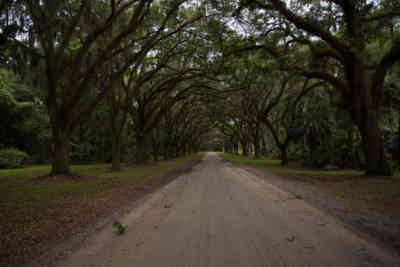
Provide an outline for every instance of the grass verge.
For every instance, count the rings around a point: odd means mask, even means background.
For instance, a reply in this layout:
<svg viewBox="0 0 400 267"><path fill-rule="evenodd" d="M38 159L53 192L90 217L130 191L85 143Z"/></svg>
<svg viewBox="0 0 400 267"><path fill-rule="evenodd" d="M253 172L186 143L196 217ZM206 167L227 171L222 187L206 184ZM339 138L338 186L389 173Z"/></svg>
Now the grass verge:
<svg viewBox="0 0 400 267"><path fill-rule="evenodd" d="M229 161L249 165L263 171L268 171L280 176L298 180L315 185L318 189L322 190L335 197L343 198L351 201L355 208L372 210L388 216L400 217L400 183L400 174L398 173L393 177L389 179L385 177L364 177L362 171L349 169L327 170L315 169L303 167L300 163L292 162L286 166L281 166L279 160L263 159L258 159L225 153L219 154Z"/></svg>
<svg viewBox="0 0 400 267"><path fill-rule="evenodd" d="M79 174L79 179L70 179L63 177L44 179L39 177L49 173L51 166L33 166L22 169L0 170L0 266L19 266L34 256L40 254L46 250L50 244L56 243L69 237L81 229L94 223L99 217L104 216L114 211L147 190L166 182L162 177L167 174L202 158L204 154L200 153L185 157L143 166L124 166L120 172L110 172L110 164L96 164L72 166L72 172Z"/></svg>

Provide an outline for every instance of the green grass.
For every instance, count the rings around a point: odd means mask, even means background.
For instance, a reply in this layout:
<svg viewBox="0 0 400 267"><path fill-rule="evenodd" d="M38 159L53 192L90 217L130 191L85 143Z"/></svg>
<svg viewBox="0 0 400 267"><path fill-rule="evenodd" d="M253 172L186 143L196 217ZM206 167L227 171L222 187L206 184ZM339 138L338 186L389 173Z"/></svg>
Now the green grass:
<svg viewBox="0 0 400 267"><path fill-rule="evenodd" d="M110 172L110 164L74 165L71 169L73 173L77 173L84 177L90 177L78 181L65 179L55 179L50 182L39 184L33 182L35 177L46 175L50 172L50 165L32 166L20 169L12 169L0 170L0 204L7 206L19 206L24 205L33 206L42 205L42 203L50 202L74 195L88 195L110 189L117 186L134 184L150 176L157 176L172 170L190 161L202 156L199 154L189 156L168 161L162 161L155 165L134 166L123 166L122 170L118 172Z"/></svg>
<svg viewBox="0 0 400 267"><path fill-rule="evenodd" d="M29 250L56 236L62 235L61 228L72 228L89 220L84 217L93 219L102 214L99 210L105 209L109 211L117 208L133 195L136 189L140 188L142 182L148 182L155 181L155 178L186 165L190 162L203 158L203 153L193 155L141 166L129 165L123 165L120 172L111 172L109 164L100 164L78 165L72 166L71 171L82 176L78 180L64 177L45 178L40 178L50 172L50 165L44 165L31 166L21 169L12 169L0 170L0 233L1 237L0 248L0 259L10 257L16 257L18 253L29 254Z"/></svg>
<svg viewBox="0 0 400 267"><path fill-rule="evenodd" d="M276 173L286 173L304 175L324 175L328 176L357 175L361 175L364 173L359 170L345 169L331 170L317 169L304 167L300 163L296 162L289 162L289 164L285 166L280 165L280 160L269 159L265 158L257 159L253 157L247 157L240 155L231 154L225 153L220 153L220 155L229 160L233 162L248 164L252 164L258 168L265 169L269 170Z"/></svg>

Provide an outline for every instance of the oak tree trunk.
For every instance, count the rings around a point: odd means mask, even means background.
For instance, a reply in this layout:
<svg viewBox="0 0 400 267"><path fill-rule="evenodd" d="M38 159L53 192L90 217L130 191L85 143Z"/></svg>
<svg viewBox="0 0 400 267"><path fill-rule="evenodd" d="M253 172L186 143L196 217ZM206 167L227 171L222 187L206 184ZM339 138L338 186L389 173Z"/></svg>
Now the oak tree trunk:
<svg viewBox="0 0 400 267"><path fill-rule="evenodd" d="M352 116L359 129L362 139L363 150L366 161L366 175L371 176L378 175L389 176L393 174L385 156L382 135L378 123L378 112L379 106L374 101L367 71L366 70L366 65L363 61L362 55L354 59L350 73L353 74L348 76L349 83L355 92L351 99L352 101L351 106Z"/></svg>
<svg viewBox="0 0 400 267"><path fill-rule="evenodd" d="M179 148L179 146L177 142L175 145L175 158L178 158L180 153Z"/></svg>
<svg viewBox="0 0 400 267"><path fill-rule="evenodd" d="M288 159L287 148L285 145L284 147L280 147L281 157L281 165L284 166L288 164Z"/></svg>
<svg viewBox="0 0 400 267"><path fill-rule="evenodd" d="M369 176L380 175L389 176L393 174L385 156L384 148L380 130L378 126L378 121L375 114L370 114L370 116L364 113L363 123L359 127L360 132L362 137L362 144L367 166L366 167L366 175Z"/></svg>
<svg viewBox="0 0 400 267"><path fill-rule="evenodd" d="M159 148L157 142L156 144L154 139L153 142L152 148L153 156L153 160L156 162L158 162L158 152Z"/></svg>
<svg viewBox="0 0 400 267"><path fill-rule="evenodd" d="M158 130L156 129L152 134L152 150L153 158L154 162L158 162L158 156L159 152L160 144L158 140L159 140Z"/></svg>
<svg viewBox="0 0 400 267"><path fill-rule="evenodd" d="M158 150L157 149L153 149L153 158L154 162L158 162Z"/></svg>
<svg viewBox="0 0 400 267"><path fill-rule="evenodd" d="M243 156L248 156L249 152L248 151L248 147L247 143L242 143Z"/></svg>
<svg viewBox="0 0 400 267"><path fill-rule="evenodd" d="M69 133L65 130L58 128L60 129L53 129L53 148L52 167L50 175L54 176L57 175L69 175L70 173L69 155L70 143L70 137Z"/></svg>
<svg viewBox="0 0 400 267"><path fill-rule="evenodd" d="M233 151L235 154L239 154L239 146L236 142L234 143L233 144Z"/></svg>
<svg viewBox="0 0 400 267"><path fill-rule="evenodd" d="M169 158L169 144L167 141L164 145L164 151L163 156L164 154L164 160L168 160Z"/></svg>
<svg viewBox="0 0 400 267"><path fill-rule="evenodd" d="M397 140L398 144L397 143L398 148L396 149L398 149L397 153L398 161L399 161L398 163L400 166L400 115L398 118L398 136Z"/></svg>
<svg viewBox="0 0 400 267"><path fill-rule="evenodd" d="M121 144L121 138L120 134L116 133L113 133L112 136L112 163L111 170L114 171L120 171L121 169L121 163L120 165L121 159L121 147L120 142Z"/></svg>
<svg viewBox="0 0 400 267"><path fill-rule="evenodd" d="M354 139L354 127L352 124L347 130L348 139L349 153L350 153L349 157L350 161L348 165L349 166L352 168L356 168L357 167L356 160L355 148ZM344 166L346 165L345 163Z"/></svg>
<svg viewBox="0 0 400 267"><path fill-rule="evenodd" d="M267 156L268 152L267 151L267 147L266 142L264 137L261 139L262 143L262 152L261 152L263 156Z"/></svg>
<svg viewBox="0 0 400 267"><path fill-rule="evenodd" d="M255 158L259 158L260 156L260 149L259 140L258 140L254 142L254 152Z"/></svg>
<svg viewBox="0 0 400 267"><path fill-rule="evenodd" d="M145 135L141 132L136 132L136 164L143 164L147 162L148 158L146 148L147 146L146 139Z"/></svg>

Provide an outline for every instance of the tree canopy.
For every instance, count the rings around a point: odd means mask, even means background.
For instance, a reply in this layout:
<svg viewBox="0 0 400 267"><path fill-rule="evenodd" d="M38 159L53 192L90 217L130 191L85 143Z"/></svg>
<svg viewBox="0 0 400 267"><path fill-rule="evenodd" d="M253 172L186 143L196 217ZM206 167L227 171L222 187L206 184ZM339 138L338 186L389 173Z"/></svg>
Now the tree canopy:
<svg viewBox="0 0 400 267"><path fill-rule="evenodd" d="M205 149L221 150L259 157L277 157L284 164L293 159L315 167L330 165L365 169L367 175L391 175L400 157L399 135L400 131L399 99L400 77L400 2L387 0L312 0L283 1L279 0L240 0L220 1L206 0L108 1L58 0L30 1L8 0L0 3L0 105L2 124L0 149L14 148L27 152L35 162L51 161L53 175L69 173L71 163L82 161L112 161L112 170L119 170L121 161L139 164Z"/></svg>

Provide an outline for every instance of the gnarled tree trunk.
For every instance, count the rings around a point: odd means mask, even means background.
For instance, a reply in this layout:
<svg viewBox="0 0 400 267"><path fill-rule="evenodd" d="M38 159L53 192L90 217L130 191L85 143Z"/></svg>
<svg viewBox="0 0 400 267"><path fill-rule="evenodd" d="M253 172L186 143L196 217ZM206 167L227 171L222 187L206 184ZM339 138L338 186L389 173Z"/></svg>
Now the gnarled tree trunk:
<svg viewBox="0 0 400 267"><path fill-rule="evenodd" d="M366 169L366 175L383 175L388 176L392 175L392 170L389 165L385 156L384 147L382 136L378 123L378 116L379 104L373 94L370 80L368 76L367 67L361 55L352 60L349 65L352 71L346 71L352 74L347 77L349 85L352 87L354 94L347 100L350 100L349 104L352 117L360 132L362 139L363 150L367 164Z"/></svg>
<svg viewBox="0 0 400 267"><path fill-rule="evenodd" d="M122 94L121 90L117 90L118 88L111 91L108 97L108 102L110 109L109 109L112 144L112 162L111 171L121 171L121 139L123 130L126 122L127 116L127 110L122 110L122 98L121 94Z"/></svg>
<svg viewBox="0 0 400 267"><path fill-rule="evenodd" d="M147 145L147 139L145 135L141 132L136 132L136 164L143 164L147 162L148 161L148 157L146 149Z"/></svg>
<svg viewBox="0 0 400 267"><path fill-rule="evenodd" d="M287 147L285 146L281 146L279 147L281 154L280 153L281 161L281 165L284 166L288 164L288 158Z"/></svg>
<svg viewBox="0 0 400 267"><path fill-rule="evenodd" d="M267 148L266 142L264 137L261 138L262 144L262 150L261 152L263 156L267 156L268 153Z"/></svg>
<svg viewBox="0 0 400 267"><path fill-rule="evenodd" d="M249 154L248 148L248 144L244 142L242 142L242 150L243 156L248 156Z"/></svg>
<svg viewBox="0 0 400 267"><path fill-rule="evenodd" d="M70 174L69 154L70 148L70 136L69 131L64 129L53 126L53 148L52 155L53 153L52 162L52 167L50 175Z"/></svg>
<svg viewBox="0 0 400 267"><path fill-rule="evenodd" d="M238 143L234 142L233 145L233 153L235 154L239 154L239 147Z"/></svg>
<svg viewBox="0 0 400 267"><path fill-rule="evenodd" d="M164 160L168 160L169 158L169 147L170 147L168 142L165 142L164 145L164 151L163 156L164 154Z"/></svg>
<svg viewBox="0 0 400 267"><path fill-rule="evenodd" d="M383 175L388 176L392 175L392 171L389 165L385 156L384 148L383 143L381 132L378 126L378 120L376 116L376 112L367 112L367 114L362 114L362 121L357 123L359 129L362 137L362 144L367 166L366 167L366 176Z"/></svg>
<svg viewBox="0 0 400 267"><path fill-rule="evenodd" d="M260 147L259 142L258 140L254 142L254 154L255 158L260 158Z"/></svg>
<svg viewBox="0 0 400 267"><path fill-rule="evenodd" d="M112 135L112 163L111 170L114 171L120 171L121 169L121 143L121 138L120 134L115 133L113 134Z"/></svg>

